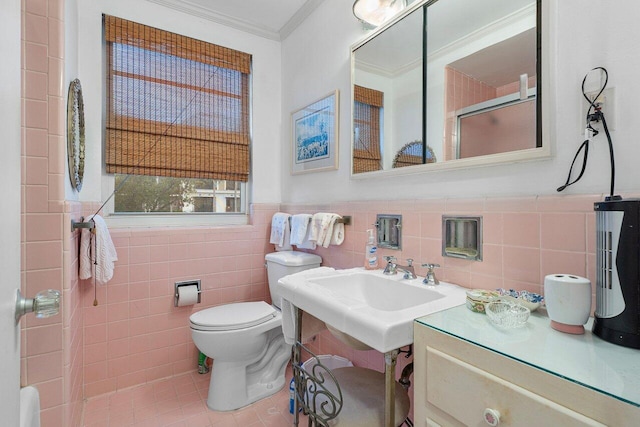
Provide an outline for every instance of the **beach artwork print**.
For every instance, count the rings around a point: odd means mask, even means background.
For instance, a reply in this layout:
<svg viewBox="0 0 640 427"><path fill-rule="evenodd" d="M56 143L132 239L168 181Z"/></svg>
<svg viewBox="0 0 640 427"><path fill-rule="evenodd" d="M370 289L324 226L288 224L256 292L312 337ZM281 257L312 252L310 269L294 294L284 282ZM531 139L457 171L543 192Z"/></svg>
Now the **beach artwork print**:
<svg viewBox="0 0 640 427"><path fill-rule="evenodd" d="M337 168L337 125L336 121L337 113L337 100L338 94L336 90L329 95L297 111L292 114L292 142L293 150L292 173L299 173Z"/></svg>
<svg viewBox="0 0 640 427"><path fill-rule="evenodd" d="M296 121L296 163L312 161L329 157L329 134L330 126L328 122L329 107L326 107L321 110L310 114L301 118Z"/></svg>

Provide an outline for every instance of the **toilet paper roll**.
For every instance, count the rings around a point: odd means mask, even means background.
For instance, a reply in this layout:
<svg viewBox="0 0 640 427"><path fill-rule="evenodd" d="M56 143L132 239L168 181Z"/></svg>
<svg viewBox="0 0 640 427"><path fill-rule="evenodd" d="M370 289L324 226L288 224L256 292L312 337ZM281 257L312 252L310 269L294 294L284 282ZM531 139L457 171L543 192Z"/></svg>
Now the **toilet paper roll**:
<svg viewBox="0 0 640 427"><path fill-rule="evenodd" d="M178 295L177 300L177 306L184 306L193 305L198 302L198 289L197 285L186 285L184 286L179 286L177 290Z"/></svg>

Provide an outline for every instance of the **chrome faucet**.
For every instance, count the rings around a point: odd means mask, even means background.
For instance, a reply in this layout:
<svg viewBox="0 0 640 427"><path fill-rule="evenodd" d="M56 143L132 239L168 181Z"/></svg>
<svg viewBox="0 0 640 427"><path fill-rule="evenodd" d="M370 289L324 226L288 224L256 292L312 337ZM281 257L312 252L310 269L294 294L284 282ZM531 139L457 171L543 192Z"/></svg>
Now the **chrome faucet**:
<svg viewBox="0 0 640 427"><path fill-rule="evenodd" d="M390 275L397 274L398 270L404 272L403 279L413 279L417 278L413 265L413 259L409 258L407 261L408 265L406 266L400 265L396 263L396 258L392 256L384 256L387 263L383 272L383 274Z"/></svg>
<svg viewBox="0 0 640 427"><path fill-rule="evenodd" d="M423 281L424 284L431 285L438 285L439 281L436 277L434 270L434 268L438 268L441 266L438 264L426 263L421 265L423 266L421 267L426 267L428 270Z"/></svg>
<svg viewBox="0 0 640 427"><path fill-rule="evenodd" d="M412 264L413 263L413 259L409 258L407 260L408 265L404 266L396 264L396 270L403 271L404 273L403 279L416 279L417 277L414 268Z"/></svg>
<svg viewBox="0 0 640 427"><path fill-rule="evenodd" d="M393 275L397 273L397 270L396 257L390 256L384 256L384 259L388 262L383 271L383 274L388 275Z"/></svg>

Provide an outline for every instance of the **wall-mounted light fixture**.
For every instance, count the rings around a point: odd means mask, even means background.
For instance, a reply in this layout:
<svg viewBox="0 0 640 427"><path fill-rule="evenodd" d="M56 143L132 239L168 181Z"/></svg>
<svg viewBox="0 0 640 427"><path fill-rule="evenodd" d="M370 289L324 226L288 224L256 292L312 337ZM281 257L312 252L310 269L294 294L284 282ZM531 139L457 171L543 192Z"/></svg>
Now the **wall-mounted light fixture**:
<svg viewBox="0 0 640 427"><path fill-rule="evenodd" d="M407 6L407 0L355 0L353 7L353 14L361 21L374 27L379 26Z"/></svg>

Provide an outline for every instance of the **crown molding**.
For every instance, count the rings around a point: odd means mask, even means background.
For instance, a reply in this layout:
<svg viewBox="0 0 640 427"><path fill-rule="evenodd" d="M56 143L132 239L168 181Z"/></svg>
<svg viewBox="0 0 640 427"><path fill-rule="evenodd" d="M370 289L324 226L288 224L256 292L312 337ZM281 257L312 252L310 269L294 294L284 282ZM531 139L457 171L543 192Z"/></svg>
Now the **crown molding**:
<svg viewBox="0 0 640 427"><path fill-rule="evenodd" d="M296 12L288 22L281 28L279 32L280 40L284 40L321 4L325 0L307 0L303 6L299 9Z"/></svg>
<svg viewBox="0 0 640 427"><path fill-rule="evenodd" d="M422 66L423 61L421 57L420 57L392 69L387 66L382 66L355 59L354 62L354 68L363 71L389 78L394 78L404 74L414 69Z"/></svg>
<svg viewBox="0 0 640 427"><path fill-rule="evenodd" d="M280 40L279 33L268 28L254 23L209 10L198 5L194 4L187 0L147 0L147 1L185 13L233 28L265 38L275 40Z"/></svg>
<svg viewBox="0 0 640 427"><path fill-rule="evenodd" d="M278 41L281 41L294 31L324 0L308 0L279 31L275 31L265 26L217 12L204 8L187 0L147 0L147 1L220 24L265 38Z"/></svg>

